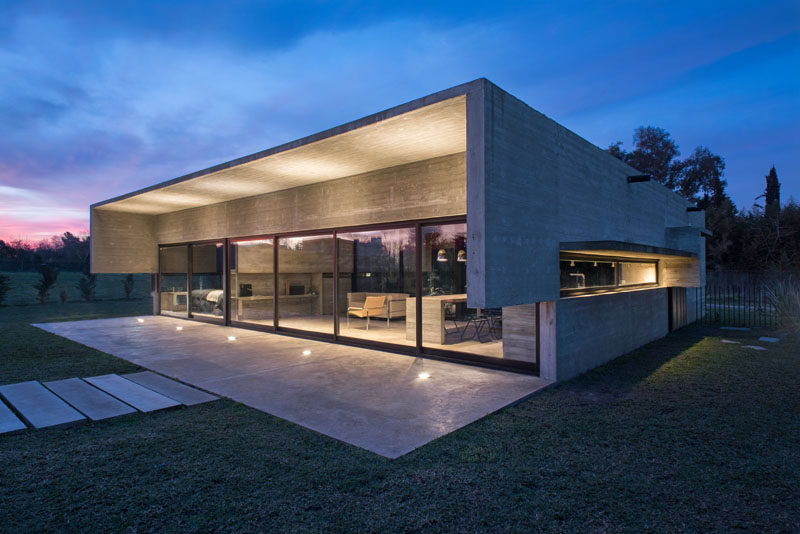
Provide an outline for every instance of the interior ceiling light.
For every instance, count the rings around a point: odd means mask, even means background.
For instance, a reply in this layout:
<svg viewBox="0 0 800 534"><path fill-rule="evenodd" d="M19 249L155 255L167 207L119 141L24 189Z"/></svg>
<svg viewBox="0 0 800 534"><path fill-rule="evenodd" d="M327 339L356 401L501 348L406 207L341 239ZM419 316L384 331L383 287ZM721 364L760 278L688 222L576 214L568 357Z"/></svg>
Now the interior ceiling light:
<svg viewBox="0 0 800 534"><path fill-rule="evenodd" d="M305 350L301 353L305 356L307 356L311 354L311 350Z"/></svg>
<svg viewBox="0 0 800 534"><path fill-rule="evenodd" d="M141 318L137 318L137 322L139 323L143 323L144 321L145 320Z"/></svg>
<svg viewBox="0 0 800 534"><path fill-rule="evenodd" d="M228 341L235 341L236 339L236 337L234 336L229 336L227 337Z"/></svg>
<svg viewBox="0 0 800 534"><path fill-rule="evenodd" d="M458 251L456 260L459 262L466 262L467 260L466 251L462 249Z"/></svg>
<svg viewBox="0 0 800 534"><path fill-rule="evenodd" d="M430 374L426 372L421 372L423 373L419 373L418 378L423 379L423 380L426 379L430 378Z"/></svg>
<svg viewBox="0 0 800 534"><path fill-rule="evenodd" d="M182 331L183 330L183 326L176 326L176 330L178 331Z"/></svg>
<svg viewBox="0 0 800 534"><path fill-rule="evenodd" d="M437 256L437 261L441 262L445 262L448 261L447 254L445 249L439 249Z"/></svg>

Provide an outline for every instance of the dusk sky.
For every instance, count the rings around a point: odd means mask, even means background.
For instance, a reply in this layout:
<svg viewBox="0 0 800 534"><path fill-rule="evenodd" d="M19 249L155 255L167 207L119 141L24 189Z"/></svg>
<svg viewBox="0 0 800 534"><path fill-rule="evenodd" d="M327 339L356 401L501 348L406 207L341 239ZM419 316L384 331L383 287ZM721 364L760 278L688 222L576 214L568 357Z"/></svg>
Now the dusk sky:
<svg viewBox="0 0 800 534"><path fill-rule="evenodd" d="M700 144L726 159L728 191L739 208L749 208L764 188L764 176L774 164L782 185L782 199L800 197L800 1L777 2L474 2L379 3L335 2L254 2L24 1L0 3L0 239L39 239L66 231L88 233L89 204L286 142L482 76L602 148L620 139L630 149L633 129L641 125L661 126L672 134L685 156Z"/></svg>

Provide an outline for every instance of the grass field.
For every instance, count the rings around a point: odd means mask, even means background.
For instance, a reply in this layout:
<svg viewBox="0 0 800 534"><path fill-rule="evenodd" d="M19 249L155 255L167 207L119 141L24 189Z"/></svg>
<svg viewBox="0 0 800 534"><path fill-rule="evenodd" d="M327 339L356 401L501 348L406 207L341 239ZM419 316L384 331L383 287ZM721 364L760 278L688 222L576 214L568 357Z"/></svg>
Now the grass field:
<svg viewBox="0 0 800 534"><path fill-rule="evenodd" d="M40 278L40 274L36 272L0 272L0 275L9 276L11 288L6 297L4 304L9 305L20 305L39 304L36 290L32 287ZM121 299L125 297L122 281L127 275L121 274L98 274L96 280L96 298L104 300L109 299ZM62 290L66 292L68 301L81 301L81 295L76 285L83 274L76 272L62 271L59 275L55 287L50 291L49 302L60 302L59 294ZM150 277L146 274L134 274L135 283L131 298L144 298L149 297L150 289Z"/></svg>
<svg viewBox="0 0 800 534"><path fill-rule="evenodd" d="M397 460L388 460L227 400L190 408L0 437L0 529L7 531L54 530L237 530L396 531L400 530L697 531L799 531L800 473L799 335L790 334L763 353L720 343L719 336L753 342L762 332L735 332L689 326L616 361L463 428ZM43 380L134 370L134 365L20 323L54 318L44 306L41 317L18 317L10 306L0 309L0 336L3 340L0 384L31 379ZM102 302L89 309L75 303L62 308L74 318L98 316L103 310L120 313L120 308Z"/></svg>

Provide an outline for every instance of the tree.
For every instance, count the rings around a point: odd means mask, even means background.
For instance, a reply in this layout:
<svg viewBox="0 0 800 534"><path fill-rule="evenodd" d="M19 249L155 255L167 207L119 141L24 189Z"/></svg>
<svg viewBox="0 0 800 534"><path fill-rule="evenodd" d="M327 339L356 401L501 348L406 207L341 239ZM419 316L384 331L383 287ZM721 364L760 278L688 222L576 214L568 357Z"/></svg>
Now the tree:
<svg viewBox="0 0 800 534"><path fill-rule="evenodd" d="M89 256L86 256L84 263L83 275L78 281L75 286L79 291L82 298L88 302L91 302L95 300L96 285L96 274L91 273Z"/></svg>
<svg viewBox="0 0 800 534"><path fill-rule="evenodd" d="M780 185L774 165L773 165L769 173L765 178L766 182L766 186L764 195L765 201L765 213L768 218L773 219L777 219L780 212Z"/></svg>
<svg viewBox="0 0 800 534"><path fill-rule="evenodd" d="M10 285L10 277L5 275L0 275L0 306L2 306L7 294L10 290L11 286Z"/></svg>
<svg viewBox="0 0 800 534"><path fill-rule="evenodd" d="M59 274L58 268L51 264L43 264L39 266L41 278L38 282L32 286L37 290L37 298L41 304L47 303L49 292L55 284Z"/></svg>
<svg viewBox="0 0 800 534"><path fill-rule="evenodd" d="M129 274L121 281L125 295L125 300L129 300L134 287L135 281L133 274Z"/></svg>
<svg viewBox="0 0 800 534"><path fill-rule="evenodd" d="M639 127L635 130L633 138L634 142L634 150L627 155L625 161L638 170L651 176L657 181L672 189L674 188L671 178L671 172L673 160L680 155L677 145L668 132L661 128L650 126L645 127Z"/></svg>
<svg viewBox="0 0 800 534"><path fill-rule="evenodd" d="M725 190L727 183L722 177L725 169L724 160L719 156L714 154L707 148L700 146L694 150L693 154L684 160L674 163L671 170L673 189L679 194L688 200L697 203L699 207L706 209L710 206L721 206L728 197Z"/></svg>

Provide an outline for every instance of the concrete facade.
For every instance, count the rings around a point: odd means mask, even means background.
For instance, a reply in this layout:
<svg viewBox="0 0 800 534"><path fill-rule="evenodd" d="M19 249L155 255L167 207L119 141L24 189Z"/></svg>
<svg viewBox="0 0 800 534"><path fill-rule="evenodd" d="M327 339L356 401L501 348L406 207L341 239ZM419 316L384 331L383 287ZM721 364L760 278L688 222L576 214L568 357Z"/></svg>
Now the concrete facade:
<svg viewBox="0 0 800 534"><path fill-rule="evenodd" d="M286 234L404 222L456 218L466 219L466 305L472 308L503 308L503 348L499 360L521 363L551 381L569 378L663 335L668 331L667 289L702 286L705 266L704 213L691 210L688 202L656 182L627 179L640 173L483 78L478 79L305 138L92 206L92 267L95 272L158 272L158 245L253 236ZM657 261L657 281L647 288L579 296L562 295L559 258L569 252L601 258ZM687 297L685 318L694 320L694 302Z"/></svg>

